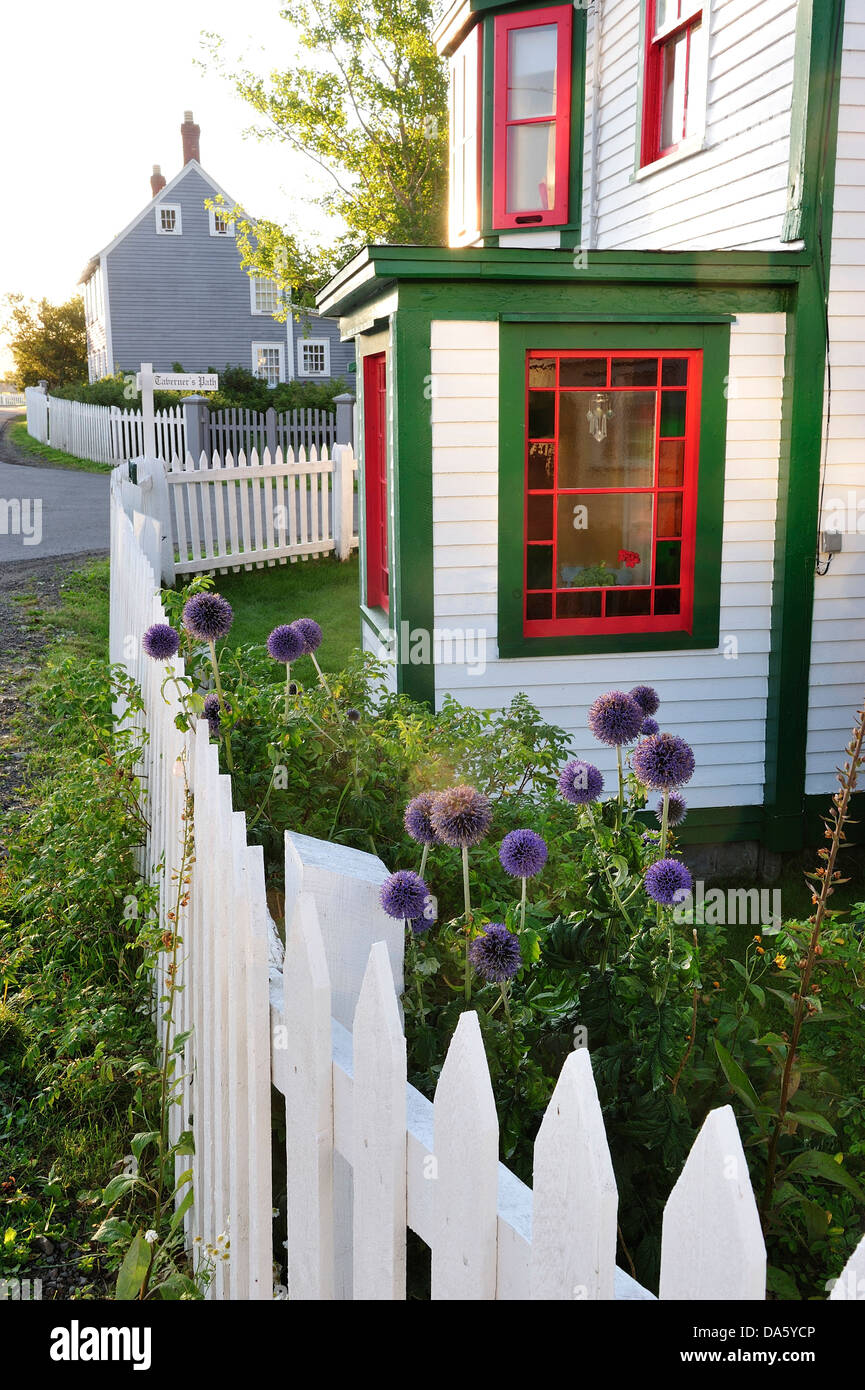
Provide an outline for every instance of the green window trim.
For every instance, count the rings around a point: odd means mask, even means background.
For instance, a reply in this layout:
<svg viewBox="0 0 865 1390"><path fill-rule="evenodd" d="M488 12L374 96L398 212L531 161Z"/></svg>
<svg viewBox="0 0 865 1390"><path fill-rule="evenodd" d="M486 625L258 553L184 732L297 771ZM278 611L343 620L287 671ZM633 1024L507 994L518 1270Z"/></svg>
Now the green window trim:
<svg viewBox="0 0 865 1390"><path fill-rule="evenodd" d="M498 596L498 651L500 659L567 655L616 654L717 648L720 640L720 586L726 443L726 382L729 372L729 323L680 324L658 318L654 325L600 322L582 325L578 332L564 324L502 323L500 334L499 513ZM535 349L597 348L600 352L652 349L702 349L703 374L694 584L694 619L691 633L639 633L584 636L525 637L523 630L523 485L525 422L525 393L506 388L506 383L523 380L526 350Z"/></svg>

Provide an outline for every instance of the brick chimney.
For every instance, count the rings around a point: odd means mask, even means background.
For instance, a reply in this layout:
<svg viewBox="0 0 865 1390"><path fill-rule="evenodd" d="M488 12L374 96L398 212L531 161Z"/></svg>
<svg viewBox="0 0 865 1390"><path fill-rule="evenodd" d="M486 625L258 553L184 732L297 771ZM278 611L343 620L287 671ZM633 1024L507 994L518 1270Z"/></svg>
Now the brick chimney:
<svg viewBox="0 0 865 1390"><path fill-rule="evenodd" d="M193 160L200 161L200 127L194 123L192 111L185 111L183 124L181 126L181 132L183 148L183 157L184 165Z"/></svg>
<svg viewBox="0 0 865 1390"><path fill-rule="evenodd" d="M152 196L156 197L161 190L166 186L166 180L161 171L160 165L154 164L152 170L150 181L152 192Z"/></svg>

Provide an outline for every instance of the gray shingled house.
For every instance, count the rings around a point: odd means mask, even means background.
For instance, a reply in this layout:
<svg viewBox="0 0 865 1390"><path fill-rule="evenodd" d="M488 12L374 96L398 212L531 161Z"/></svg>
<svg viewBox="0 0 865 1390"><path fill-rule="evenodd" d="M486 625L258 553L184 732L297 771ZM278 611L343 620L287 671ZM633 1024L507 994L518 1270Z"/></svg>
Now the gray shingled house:
<svg viewBox="0 0 865 1390"><path fill-rule="evenodd" d="M158 165L153 167L151 200L109 244L90 260L79 282L84 289L89 375L91 382L118 371L136 371L142 361L150 361L157 370L169 371L176 362L187 371L221 370L226 366L245 366L274 385L295 379L313 382L352 378L354 345L341 342L338 324L313 312L280 323L274 316L280 302L274 282L250 277L241 267L232 225L204 203L220 194L229 207L235 202L200 165L200 129L187 110L181 129L184 166L167 184Z"/></svg>

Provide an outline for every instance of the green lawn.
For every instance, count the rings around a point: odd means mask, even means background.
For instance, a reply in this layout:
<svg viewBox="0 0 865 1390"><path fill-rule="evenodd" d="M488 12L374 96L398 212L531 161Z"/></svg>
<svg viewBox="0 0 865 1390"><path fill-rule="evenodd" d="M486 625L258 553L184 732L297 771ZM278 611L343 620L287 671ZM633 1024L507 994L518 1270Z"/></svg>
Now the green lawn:
<svg viewBox="0 0 865 1390"><path fill-rule="evenodd" d="M8 433L10 441L21 453L32 455L34 458L58 467L101 473L111 473L112 465L79 458L38 442L28 435L26 421L14 421L9 428Z"/></svg>
<svg viewBox="0 0 865 1390"><path fill-rule="evenodd" d="M322 626L324 637L318 656L323 669L331 673L343 669L350 654L359 645L358 578L358 560L355 554L349 561L341 562L335 559L303 560L273 567L216 576L215 589L231 602L235 617L228 643L231 647L265 642L270 631L276 626L303 617L312 617Z"/></svg>

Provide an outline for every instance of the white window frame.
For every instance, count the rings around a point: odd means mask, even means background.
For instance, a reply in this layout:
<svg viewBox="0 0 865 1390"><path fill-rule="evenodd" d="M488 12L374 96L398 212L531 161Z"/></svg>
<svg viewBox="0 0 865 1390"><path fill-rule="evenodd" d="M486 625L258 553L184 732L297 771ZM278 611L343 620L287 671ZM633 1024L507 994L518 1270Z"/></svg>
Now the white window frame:
<svg viewBox="0 0 865 1390"><path fill-rule="evenodd" d="M301 337L297 341L297 373L299 377L330 377L330 341L326 338ZM324 368L319 371L312 371L306 370L304 360L304 350L305 346L320 346L324 348Z"/></svg>
<svg viewBox="0 0 865 1390"><path fill-rule="evenodd" d="M277 340L269 341L254 341L251 345L252 369L254 375L259 376L258 365L258 355L261 350L273 350L278 351L279 373L277 382L267 382L271 388L286 381L285 370L285 358L284 343Z"/></svg>
<svg viewBox="0 0 865 1390"><path fill-rule="evenodd" d="M162 202L157 205L155 211L156 230L158 235L177 236L182 235L182 209L180 204ZM170 229L163 227L161 215L163 211L173 211L175 215L175 227Z"/></svg>
<svg viewBox="0 0 865 1390"><path fill-rule="evenodd" d="M252 316L267 317L273 318L280 306L280 292L276 282L266 277L250 276L250 303ZM256 298L256 285L266 283L273 284L276 302L274 309L264 309L257 307Z"/></svg>
<svg viewBox="0 0 865 1390"><path fill-rule="evenodd" d="M224 210L220 208L208 208L209 226L209 232L211 237L224 238L234 238L235 234L235 227L233 222L226 221ZM222 217L226 222L225 230L219 231L216 226L216 220L217 216Z"/></svg>

